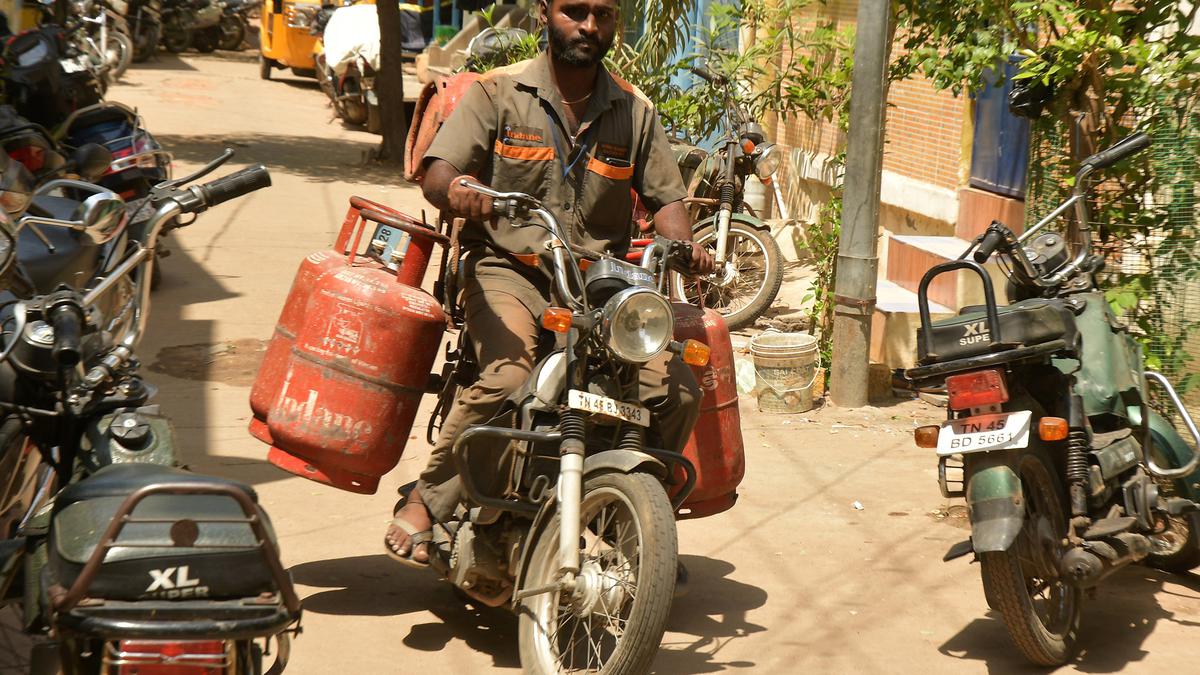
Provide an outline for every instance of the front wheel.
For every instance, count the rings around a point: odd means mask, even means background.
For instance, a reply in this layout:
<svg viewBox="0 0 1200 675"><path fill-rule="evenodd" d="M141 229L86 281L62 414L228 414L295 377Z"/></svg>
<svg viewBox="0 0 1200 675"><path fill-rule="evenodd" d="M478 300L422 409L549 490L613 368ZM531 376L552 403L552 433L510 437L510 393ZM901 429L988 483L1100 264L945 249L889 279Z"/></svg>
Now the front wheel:
<svg viewBox="0 0 1200 675"><path fill-rule="evenodd" d="M648 672L665 631L673 597L677 564L677 534L672 509L662 485L648 474L611 474L589 477L583 484L581 511L581 568L574 591L550 591L522 599L519 611L519 635L521 662L525 673L545 675L579 671L616 675L637 675ZM558 566L559 527L557 517L537 536L523 587L529 590L549 586L559 581Z"/></svg>
<svg viewBox="0 0 1200 675"><path fill-rule="evenodd" d="M161 38L164 48L175 55L186 51L192 41L192 34L190 30L174 28L168 28L163 33Z"/></svg>
<svg viewBox="0 0 1200 675"><path fill-rule="evenodd" d="M1063 553L1068 521L1064 509L1066 501L1052 464L1045 453L1035 447L1020 452L1013 467L1021 482L1025 511L1022 529L1007 551L980 553L981 572L985 593L1002 618L1014 643L1029 661L1042 666L1057 666L1066 663L1075 653L1080 621L1082 601L1081 591L1061 577L1058 565Z"/></svg>
<svg viewBox="0 0 1200 675"><path fill-rule="evenodd" d="M108 34L105 57L110 68L110 75L113 81L118 80L126 71L133 60L134 48L132 39L126 34L116 31L112 31Z"/></svg>
<svg viewBox="0 0 1200 675"><path fill-rule="evenodd" d="M735 220L730 223L725 266L708 277L697 279L686 279L681 275L675 275L675 294L690 304L703 304L721 313L731 331L752 325L774 302L783 281L782 256L777 243L769 233ZM695 232L695 241L703 245L715 259L717 233L716 224L712 223Z"/></svg>
<svg viewBox="0 0 1200 675"><path fill-rule="evenodd" d="M269 81L274 64L273 60L266 58L260 54L259 59L260 79Z"/></svg>
<svg viewBox="0 0 1200 675"><path fill-rule="evenodd" d="M230 51L239 51L245 38L246 26L244 19L238 15L227 15L222 17L219 26L220 37L218 41L218 47L223 50Z"/></svg>

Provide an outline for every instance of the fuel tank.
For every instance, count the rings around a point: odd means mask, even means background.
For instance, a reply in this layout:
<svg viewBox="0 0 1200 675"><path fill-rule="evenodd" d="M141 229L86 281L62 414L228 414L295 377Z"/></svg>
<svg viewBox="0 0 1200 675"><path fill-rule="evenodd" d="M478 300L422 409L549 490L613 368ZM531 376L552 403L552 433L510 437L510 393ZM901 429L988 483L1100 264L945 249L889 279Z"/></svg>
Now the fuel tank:
<svg viewBox="0 0 1200 675"><path fill-rule="evenodd" d="M745 468L745 455L740 423L734 365L734 354L729 332L724 320L717 311L674 302L676 340L696 339L710 347L710 357L707 366L692 368L703 393L699 417L683 453L695 465L697 476L695 487L678 511L678 519L699 518L716 514L731 508L737 500L736 489L743 477Z"/></svg>
<svg viewBox="0 0 1200 675"><path fill-rule="evenodd" d="M389 226L411 233L407 247L390 249L372 240L367 249L397 251L387 257L356 255L361 234L360 221L380 218L367 200L352 201L351 213L329 257L303 263L293 288L295 305L285 308L271 346L276 348L260 371L251 405L265 406L265 431L271 445L268 460L289 472L348 491L370 494L376 491L380 477L393 468L402 455L446 325L440 302L417 286L426 271L434 241L442 237L413 219L386 214Z"/></svg>

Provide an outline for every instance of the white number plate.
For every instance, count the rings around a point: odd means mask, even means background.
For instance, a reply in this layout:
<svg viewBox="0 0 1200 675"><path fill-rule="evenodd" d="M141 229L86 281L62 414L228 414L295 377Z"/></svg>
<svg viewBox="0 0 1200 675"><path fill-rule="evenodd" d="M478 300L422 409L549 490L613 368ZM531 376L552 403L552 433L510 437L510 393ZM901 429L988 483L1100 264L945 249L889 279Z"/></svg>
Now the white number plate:
<svg viewBox="0 0 1200 675"><path fill-rule="evenodd" d="M641 405L623 402L607 397L577 390L568 390L568 404L570 408L615 418L645 427L649 426L650 411Z"/></svg>
<svg viewBox="0 0 1200 675"><path fill-rule="evenodd" d="M1032 414L1030 410L1017 412L982 415L944 422L938 436L937 454L941 456L1000 450L1024 448L1028 446Z"/></svg>
<svg viewBox="0 0 1200 675"><path fill-rule="evenodd" d="M76 60L70 59L60 59L60 64L64 72L69 73L83 72L86 68L86 66Z"/></svg>

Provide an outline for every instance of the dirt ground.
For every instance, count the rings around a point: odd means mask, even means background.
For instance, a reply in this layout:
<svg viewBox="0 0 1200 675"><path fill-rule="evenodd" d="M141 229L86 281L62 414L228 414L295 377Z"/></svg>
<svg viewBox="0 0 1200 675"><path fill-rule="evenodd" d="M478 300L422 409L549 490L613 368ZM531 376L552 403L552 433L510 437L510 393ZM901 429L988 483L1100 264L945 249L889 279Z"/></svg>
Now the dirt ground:
<svg viewBox="0 0 1200 675"><path fill-rule="evenodd" d="M518 670L514 617L508 611L464 607L445 582L395 564L383 555L381 541L397 487L413 479L425 462L427 445L413 439L403 459L374 496L353 495L292 477L265 463L266 448L246 434L248 385L300 260L311 251L328 247L351 194L361 194L419 215L424 203L392 170L361 164L376 138L333 122L315 82L288 78L264 83L246 56L167 57L132 71L110 96L138 107L152 130L176 156L179 174L228 146L236 148L238 166L262 161L271 170L275 186L204 214L195 225L173 235L162 288L154 297L150 334L140 350L165 411L173 417L192 469L253 482L273 518L285 560L305 601L304 632L295 642L288 674L417 672L498 673ZM1007 673L1027 670L999 619L985 604L976 567L964 560L941 562L947 547L967 537L964 507L939 496L933 452L914 448L910 430L941 412L922 402L893 402L862 410L825 409L794 416L761 415L745 397L740 403L748 466L736 508L715 517L679 523L680 551L691 576L690 592L675 604L655 673ZM1082 655L1066 672L1195 672L1200 623L1200 576L1173 577L1135 566L1102 587L1085 608ZM422 414L413 433L423 440Z"/></svg>

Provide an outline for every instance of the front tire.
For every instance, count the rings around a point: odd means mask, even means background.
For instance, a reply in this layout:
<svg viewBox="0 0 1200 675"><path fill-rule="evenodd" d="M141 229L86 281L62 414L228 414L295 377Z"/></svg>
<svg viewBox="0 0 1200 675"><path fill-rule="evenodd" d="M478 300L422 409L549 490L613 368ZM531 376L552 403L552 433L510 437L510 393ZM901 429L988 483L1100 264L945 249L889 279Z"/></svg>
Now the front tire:
<svg viewBox="0 0 1200 675"><path fill-rule="evenodd" d="M1066 500L1052 464L1044 452L1036 448L1030 448L1017 455L1013 468L1020 480L1024 497L1025 513L1021 531L1007 551L980 553L981 573L985 592L994 609L1000 613L1014 643L1029 661L1042 666L1059 666L1071 659L1076 652L1082 604L1082 592L1060 577L1057 564L1063 552L1062 542L1067 532Z"/></svg>
<svg viewBox="0 0 1200 675"><path fill-rule="evenodd" d="M167 29L163 34L161 39L164 47L168 51L174 54L178 54L186 51L191 44L193 38L191 31L178 29Z"/></svg>
<svg viewBox="0 0 1200 675"><path fill-rule="evenodd" d="M677 570L677 536L673 511L662 485L649 474L610 474L588 477L582 490L581 569L575 593L549 591L523 599L519 609L519 641L522 667L527 674L546 675L579 670L607 675L638 675L648 672L663 637L672 602ZM524 585L529 590L558 582L559 525L557 516L536 538Z"/></svg>
<svg viewBox="0 0 1200 675"><path fill-rule="evenodd" d="M110 76L114 82L121 78L133 61L134 47L132 39L126 34L116 31L111 31L108 36L109 45L107 47L105 55L111 67Z"/></svg>
<svg viewBox="0 0 1200 675"><path fill-rule="evenodd" d="M272 68L274 64L272 60L265 57L260 54L259 59L259 67L260 79L265 80L270 80Z"/></svg>
<svg viewBox="0 0 1200 675"><path fill-rule="evenodd" d="M218 48L228 51L236 51L240 50L245 38L246 28L244 19L238 15L230 15L222 17L219 27L220 37L218 41Z"/></svg>
<svg viewBox="0 0 1200 675"><path fill-rule="evenodd" d="M719 272L705 279L685 279L683 275L675 275L675 295L691 304L703 304L721 313L731 331L752 325L774 302L783 281L782 256L777 243L769 233L757 229L745 223L735 220L730 223L725 273ZM715 256L717 229L713 223L702 228L695 233L694 240Z"/></svg>

